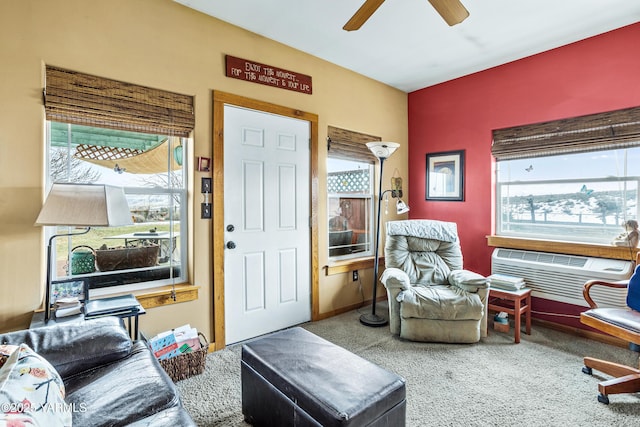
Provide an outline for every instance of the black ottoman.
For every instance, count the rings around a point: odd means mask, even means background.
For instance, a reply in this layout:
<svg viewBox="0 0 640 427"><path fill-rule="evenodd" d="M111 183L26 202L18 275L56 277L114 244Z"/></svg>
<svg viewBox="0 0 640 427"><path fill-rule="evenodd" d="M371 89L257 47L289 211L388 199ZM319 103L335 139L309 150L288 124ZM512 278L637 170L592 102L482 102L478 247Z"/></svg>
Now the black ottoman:
<svg viewBox="0 0 640 427"><path fill-rule="evenodd" d="M244 344L242 348L241 376L242 384L242 411L247 422L259 426L383 426L396 427L405 425L406 402L405 397L405 379L382 368L301 328L297 327L277 332Z"/></svg>

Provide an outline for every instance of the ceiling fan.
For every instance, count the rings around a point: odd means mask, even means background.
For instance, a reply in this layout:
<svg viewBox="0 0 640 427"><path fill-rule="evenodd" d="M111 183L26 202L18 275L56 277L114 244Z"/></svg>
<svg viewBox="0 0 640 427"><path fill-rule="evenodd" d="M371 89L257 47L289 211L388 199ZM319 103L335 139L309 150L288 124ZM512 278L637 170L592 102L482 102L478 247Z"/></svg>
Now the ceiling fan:
<svg viewBox="0 0 640 427"><path fill-rule="evenodd" d="M431 4L447 23L450 26L463 22L470 14L459 0L428 0ZM350 31L358 30L373 14L385 0L366 0L364 3L344 26L343 30Z"/></svg>

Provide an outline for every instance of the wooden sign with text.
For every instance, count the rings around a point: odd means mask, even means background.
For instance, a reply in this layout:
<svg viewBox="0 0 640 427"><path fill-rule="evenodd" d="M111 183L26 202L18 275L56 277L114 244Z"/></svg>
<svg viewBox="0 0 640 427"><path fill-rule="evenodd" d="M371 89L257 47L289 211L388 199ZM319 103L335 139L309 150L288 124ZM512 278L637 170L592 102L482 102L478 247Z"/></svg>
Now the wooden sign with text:
<svg viewBox="0 0 640 427"><path fill-rule="evenodd" d="M251 82L280 88L299 92L307 94L312 94L312 80L311 76L306 75L251 61L227 55L226 56L226 76L229 77Z"/></svg>

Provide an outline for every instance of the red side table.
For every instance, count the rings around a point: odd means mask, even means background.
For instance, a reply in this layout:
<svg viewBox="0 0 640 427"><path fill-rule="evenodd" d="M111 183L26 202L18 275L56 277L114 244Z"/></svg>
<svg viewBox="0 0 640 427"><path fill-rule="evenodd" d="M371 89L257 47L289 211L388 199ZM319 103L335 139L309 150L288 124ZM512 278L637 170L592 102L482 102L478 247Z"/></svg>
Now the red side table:
<svg viewBox="0 0 640 427"><path fill-rule="evenodd" d="M514 337L515 343L520 343L521 316L525 314L526 332L529 336L531 333L531 289L525 288L515 291L506 290L494 288L490 288L488 310L499 312L505 312L515 317L515 328Z"/></svg>

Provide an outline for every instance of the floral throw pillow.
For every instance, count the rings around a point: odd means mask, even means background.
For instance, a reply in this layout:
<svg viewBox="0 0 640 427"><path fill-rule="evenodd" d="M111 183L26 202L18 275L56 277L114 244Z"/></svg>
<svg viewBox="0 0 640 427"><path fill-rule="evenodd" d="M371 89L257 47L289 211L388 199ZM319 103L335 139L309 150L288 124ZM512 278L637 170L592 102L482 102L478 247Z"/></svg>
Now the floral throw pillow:
<svg viewBox="0 0 640 427"><path fill-rule="evenodd" d="M9 357L0 370L0 426L18 426L22 425L51 426L71 426L72 419L71 412L71 406L66 404L64 400L65 392L63 381L51 364L25 344L21 344Z"/></svg>

